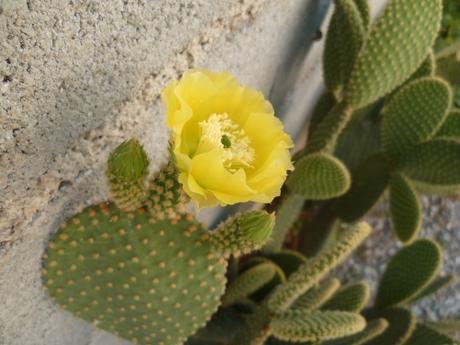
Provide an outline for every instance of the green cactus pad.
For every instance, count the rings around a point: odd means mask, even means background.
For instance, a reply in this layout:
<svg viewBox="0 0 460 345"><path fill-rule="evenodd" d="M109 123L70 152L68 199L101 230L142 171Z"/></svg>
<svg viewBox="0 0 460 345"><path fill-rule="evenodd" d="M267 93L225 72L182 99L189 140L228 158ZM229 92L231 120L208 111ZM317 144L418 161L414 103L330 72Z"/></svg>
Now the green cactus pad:
<svg viewBox="0 0 460 345"><path fill-rule="evenodd" d="M367 342L376 337L380 335L385 331L388 326L388 322L384 319L377 319L371 321L367 323L366 328L361 332L351 336L334 340L332 340L322 343L322 345L362 345L367 344Z"/></svg>
<svg viewBox="0 0 460 345"><path fill-rule="evenodd" d="M441 128L439 130L436 135L437 137L453 139L458 140L460 140L460 110L453 110L447 117Z"/></svg>
<svg viewBox="0 0 460 345"><path fill-rule="evenodd" d="M297 194L291 194L282 200L280 207L277 209L275 223L273 231L271 238L268 242L264 248L264 251L272 252L281 250L283 244L286 236L298 219L301 212L303 208L304 202L304 198Z"/></svg>
<svg viewBox="0 0 460 345"><path fill-rule="evenodd" d="M371 29L365 45L358 56L351 75L350 81L346 89L345 101L356 109L373 102L393 90L405 80L409 78L421 65L434 41L439 30L442 13L442 0L394 0L389 3L377 22Z"/></svg>
<svg viewBox="0 0 460 345"><path fill-rule="evenodd" d="M275 287L282 284L286 281L286 276L281 267L280 267L275 263L268 259L263 257L256 256L249 259L243 263L241 268L238 273L239 275L243 275L246 271L256 266L261 264L268 263L272 265L275 270L275 274L271 281L270 281L249 296L250 299L257 302L260 302L266 298L268 294L270 294Z"/></svg>
<svg viewBox="0 0 460 345"><path fill-rule="evenodd" d="M329 199L341 195L347 191L350 185L350 175L343 163L331 155L323 153L316 153L307 155L297 162L295 169L290 176L287 182L289 189L297 194L301 195L305 198L311 200L320 200Z"/></svg>
<svg viewBox="0 0 460 345"><path fill-rule="evenodd" d="M63 308L103 329L140 344L180 344L190 335L205 324L216 310L225 287L226 261L213 252L201 225L188 215L169 215L162 213L155 219L142 209L129 213L122 212L112 204L101 204L87 208L63 225L49 244L43 263L43 280L50 296Z"/></svg>
<svg viewBox="0 0 460 345"><path fill-rule="evenodd" d="M382 137L382 143L385 150L393 157L399 157L407 150L415 145L432 137L440 127L447 115L451 100L451 93L449 85L441 79L437 78L428 77L415 80L404 87L393 96L383 112Z"/></svg>
<svg viewBox="0 0 460 345"><path fill-rule="evenodd" d="M433 322L425 322L426 325L431 328L439 332L446 334L453 335L458 332L460 331L460 319L458 318L456 319L448 320L444 320Z"/></svg>
<svg viewBox="0 0 460 345"><path fill-rule="evenodd" d="M407 152L402 159L401 165L401 169L404 174L411 179L425 184L430 185L434 188L449 189L452 193L460 188L460 141L444 139L434 139L434 140L422 143L416 146Z"/></svg>
<svg viewBox="0 0 460 345"><path fill-rule="evenodd" d="M311 117L309 122L308 133L308 137L311 137L313 132L316 130L317 126L321 123L324 118L331 110L338 103L335 97L332 93L325 91L318 100L312 112Z"/></svg>
<svg viewBox="0 0 460 345"><path fill-rule="evenodd" d="M237 257L259 249L270 239L275 222L275 216L264 211L256 210L237 214L219 225L217 229L212 232L210 238L211 245L216 253L220 253L225 257L232 255Z"/></svg>
<svg viewBox="0 0 460 345"><path fill-rule="evenodd" d="M148 171L149 161L145 152L141 144L135 138L121 143L110 155L108 161L108 166L106 174L108 179L113 200L119 208L128 211L133 211L142 206L146 196L144 185Z"/></svg>
<svg viewBox="0 0 460 345"><path fill-rule="evenodd" d="M286 310L302 295L321 280L329 271L345 259L352 251L357 246L369 235L370 231L369 225L365 223L358 224L349 226L344 229L338 241L329 249L322 254L309 260L304 264L294 273L290 276L286 283L277 287L277 288L269 298L267 302L271 312L277 312Z"/></svg>
<svg viewBox="0 0 460 345"><path fill-rule="evenodd" d="M276 265L269 262L264 262L247 269L232 282L227 289L225 294L222 299L222 305L227 306L247 297L264 286L272 280L276 273L277 269Z"/></svg>
<svg viewBox="0 0 460 345"><path fill-rule="evenodd" d="M292 250L285 250L278 252L274 253L270 253L264 254L264 257L275 263L283 270L284 274L288 277L293 273L297 271L299 267L307 261L305 257L297 252Z"/></svg>
<svg viewBox="0 0 460 345"><path fill-rule="evenodd" d="M236 337L231 343L231 345L263 345L270 336L271 335L270 320L270 315L267 309L262 305L252 314L248 315L246 318L246 327L244 327L242 331L238 333Z"/></svg>
<svg viewBox="0 0 460 345"><path fill-rule="evenodd" d="M404 345L458 345L458 342L439 332L433 329L428 326L421 324L417 324L415 330L409 339Z"/></svg>
<svg viewBox="0 0 460 345"><path fill-rule="evenodd" d="M327 87L332 94L337 94L349 79L353 64L360 50L365 38L365 29L360 11L354 0L335 0L335 10L331 20L326 39L323 58L324 74L324 79Z"/></svg>
<svg viewBox="0 0 460 345"><path fill-rule="evenodd" d="M356 170L352 179L352 185L348 192L336 201L335 208L337 215L343 220L347 222L353 222L358 220L366 214L377 202L388 186L391 170L391 165L384 155L380 154L376 154L363 161Z"/></svg>
<svg viewBox="0 0 460 345"><path fill-rule="evenodd" d="M149 183L145 205L149 211L154 215L159 213L173 209L183 211L184 204L188 201L188 198L182 190L182 188L178 180L178 172L174 164L170 162L170 163L161 168L159 172Z"/></svg>
<svg viewBox="0 0 460 345"><path fill-rule="evenodd" d="M402 84L397 88L389 95L386 97L385 101L388 103L394 95L398 93L403 87L412 82L420 78L429 77L434 77L436 68L436 58L434 53L432 49L430 49L428 55L424 61L418 69Z"/></svg>
<svg viewBox="0 0 460 345"><path fill-rule="evenodd" d="M416 71L408 80L409 82L415 80L419 78L434 76L436 67L436 58L432 49L430 49L428 55L422 64Z"/></svg>
<svg viewBox="0 0 460 345"><path fill-rule="evenodd" d="M411 312L403 308L389 308L376 313L376 318L383 318L387 320L389 324L385 331L381 335L374 338L365 344L368 345L403 345L408 340L415 328L416 324L416 318Z"/></svg>
<svg viewBox="0 0 460 345"><path fill-rule="evenodd" d="M352 109L343 103L338 103L326 114L322 120L316 127L308 141L305 151L306 154L322 151L320 152L332 153L335 149L336 143L339 136L350 120L352 115Z"/></svg>
<svg viewBox="0 0 460 345"><path fill-rule="evenodd" d="M352 117L350 121L349 126L355 125L363 120L378 122L380 122L381 112L384 106L384 99L380 99L364 107L356 109L353 109Z"/></svg>
<svg viewBox="0 0 460 345"><path fill-rule="evenodd" d="M409 181L401 175L397 174L392 177L390 183L390 211L394 230L398 238L403 242L408 243L418 236L422 223L422 206L417 194Z"/></svg>
<svg viewBox="0 0 460 345"><path fill-rule="evenodd" d="M442 263L442 249L436 242L426 239L420 239L403 248L392 257L380 281L375 304L377 308L384 308L397 305L402 304L409 300L427 287L434 278Z"/></svg>
<svg viewBox="0 0 460 345"><path fill-rule="evenodd" d="M451 196L455 197L458 193L460 190L460 186L458 185L453 186L447 185L436 185L425 183L423 183L419 181L411 180L411 181L413 185L417 191L423 194L439 196Z"/></svg>
<svg viewBox="0 0 460 345"><path fill-rule="evenodd" d="M380 124L375 121L362 120L355 124L350 122L348 126L344 130L339 137L334 155L344 163L352 174L355 175L358 169L363 169L360 166L365 160L381 151L380 136L381 133ZM359 110L353 114L363 111ZM367 111L367 107L362 109Z"/></svg>
<svg viewBox="0 0 460 345"><path fill-rule="evenodd" d="M335 293L340 286L340 281L335 278L331 278L325 280L309 290L306 293L299 297L291 307L291 309L295 309L307 311L311 311L320 307Z"/></svg>
<svg viewBox="0 0 460 345"><path fill-rule="evenodd" d="M271 337L267 339L267 341L263 344L266 345L292 345L292 343L290 342L280 340L273 337ZM307 342L305 343L299 343L303 345L306 344L311 344L311 342Z"/></svg>
<svg viewBox="0 0 460 345"><path fill-rule="evenodd" d="M358 312L362 310L367 303L369 299L370 295L370 288L368 284L364 282L361 282L342 287L337 293L333 295L331 299L326 302L321 309L324 310L334 310L343 311Z"/></svg>
<svg viewBox="0 0 460 345"><path fill-rule="evenodd" d="M354 0L355 3L360 13L362 22L365 30L366 31L368 30L371 22L371 11L368 0Z"/></svg>
<svg viewBox="0 0 460 345"><path fill-rule="evenodd" d="M443 276L435 279L426 287L415 296L407 302L412 303L418 300L436 293L440 290L452 284L458 280L458 276L452 274L450 275ZM459 329L460 331L460 326Z"/></svg>
<svg viewBox="0 0 460 345"><path fill-rule="evenodd" d="M217 313L215 313L205 327L201 329L186 341L185 345L220 345L224 343L226 344L233 339L234 335L238 333L245 325L244 319L237 311L232 308L220 308Z"/></svg>
<svg viewBox="0 0 460 345"><path fill-rule="evenodd" d="M365 320L361 315L353 313L337 311L318 311L308 312L297 310L291 310L275 316L270 324L273 334L273 336L281 340L293 342L312 341L322 341L350 335L362 331L366 324Z"/></svg>

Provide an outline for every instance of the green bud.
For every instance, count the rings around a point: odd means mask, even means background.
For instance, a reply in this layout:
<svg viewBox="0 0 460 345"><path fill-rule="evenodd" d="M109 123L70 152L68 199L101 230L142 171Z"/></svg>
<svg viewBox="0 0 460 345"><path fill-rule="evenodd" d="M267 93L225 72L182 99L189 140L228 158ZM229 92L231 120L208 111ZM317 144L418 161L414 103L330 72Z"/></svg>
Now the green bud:
<svg viewBox="0 0 460 345"><path fill-rule="evenodd" d="M275 217L274 213L270 214L264 211L252 211L254 212L249 212L243 215L237 219L240 229L247 239L259 245L263 244L270 238L274 225L275 221Z"/></svg>
<svg viewBox="0 0 460 345"><path fill-rule="evenodd" d="M113 200L118 207L125 211L132 211L142 206L145 200L146 196L144 185L146 176L147 178L149 161L145 152L141 144L135 139L131 139L119 145L109 156L108 163L107 176Z"/></svg>
<svg viewBox="0 0 460 345"><path fill-rule="evenodd" d="M147 174L147 170L149 163L147 156L142 146L137 139L130 139L119 145L110 155L108 161L108 165L109 173L119 178L133 181L143 177Z"/></svg>
<svg viewBox="0 0 460 345"><path fill-rule="evenodd" d="M259 249L267 242L271 235L274 226L275 220L274 214L270 214L265 211L258 210L256 211L250 211L242 214L238 214L220 225L211 235L211 243L215 252L221 254L225 257L232 255L237 256L243 255Z"/></svg>

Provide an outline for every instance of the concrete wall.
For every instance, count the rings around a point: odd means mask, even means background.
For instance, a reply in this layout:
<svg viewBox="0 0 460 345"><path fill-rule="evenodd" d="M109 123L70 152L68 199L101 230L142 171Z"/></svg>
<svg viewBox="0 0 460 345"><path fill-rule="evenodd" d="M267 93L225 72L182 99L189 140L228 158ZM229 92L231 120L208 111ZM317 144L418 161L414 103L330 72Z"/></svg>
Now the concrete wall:
<svg viewBox="0 0 460 345"><path fill-rule="evenodd" d="M327 0L160 0L0 0L0 345L56 345L123 344L119 340L58 309L42 291L40 276L40 260L45 244L58 225L83 206L105 199L104 168L108 152L121 141L132 136L138 136L145 145L154 169L165 160L168 136L158 95L165 83L190 67L201 66L216 69L229 69L242 81L260 89L268 96L274 82L292 84L314 70L318 73L317 54L313 69L304 70L300 78L294 70L301 65L321 15L318 5L325 7ZM281 99L290 90L272 90ZM283 77L290 71L290 79Z"/></svg>

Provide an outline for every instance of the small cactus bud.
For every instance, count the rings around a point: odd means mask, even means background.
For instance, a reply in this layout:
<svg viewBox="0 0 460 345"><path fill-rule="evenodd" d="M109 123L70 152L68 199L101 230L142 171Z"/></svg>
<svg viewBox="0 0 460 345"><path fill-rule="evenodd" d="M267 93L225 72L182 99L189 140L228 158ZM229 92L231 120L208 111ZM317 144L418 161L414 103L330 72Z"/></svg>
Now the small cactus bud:
<svg viewBox="0 0 460 345"><path fill-rule="evenodd" d="M144 189L144 181L148 172L149 161L145 152L141 144L135 139L131 139L119 145L110 155L108 161L108 166L107 175L110 187L115 204L121 209L125 211L132 211L142 206L142 204L146 196Z"/></svg>
<svg viewBox="0 0 460 345"><path fill-rule="evenodd" d="M275 223L275 216L264 211L252 211L245 213L236 215L220 225L217 230L212 233L211 242L215 252L223 255L227 257L231 255L238 256L242 255L261 248L267 241L270 237Z"/></svg>
<svg viewBox="0 0 460 345"><path fill-rule="evenodd" d="M108 167L109 173L118 178L130 181L134 181L145 176L147 172L149 161L145 152L138 140L134 139L130 139L119 145L110 155L108 161Z"/></svg>
<svg viewBox="0 0 460 345"><path fill-rule="evenodd" d="M255 244L260 245L264 244L269 238L272 232L274 226L275 218L274 213L270 214L264 211L257 211L244 214L239 218L237 220L240 227L240 231L244 234L247 239L251 241Z"/></svg>

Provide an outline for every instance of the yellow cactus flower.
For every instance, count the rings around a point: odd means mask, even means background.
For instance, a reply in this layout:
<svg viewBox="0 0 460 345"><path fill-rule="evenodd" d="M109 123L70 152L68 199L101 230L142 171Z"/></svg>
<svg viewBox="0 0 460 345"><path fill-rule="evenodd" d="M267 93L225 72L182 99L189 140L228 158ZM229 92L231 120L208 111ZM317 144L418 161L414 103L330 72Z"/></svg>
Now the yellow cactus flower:
<svg viewBox="0 0 460 345"><path fill-rule="evenodd" d="M186 193L202 207L210 207L218 204L226 205L250 201L267 203L280 194L280 189L286 178L287 171L293 169L289 150L292 146L292 141L284 131L281 121L275 117L273 108L260 92L245 86L241 86L235 78L227 72L214 72L202 69L195 69L186 72L180 80L171 82L163 91L162 96L167 110L167 123L172 132L174 157L179 171L179 179Z"/></svg>

